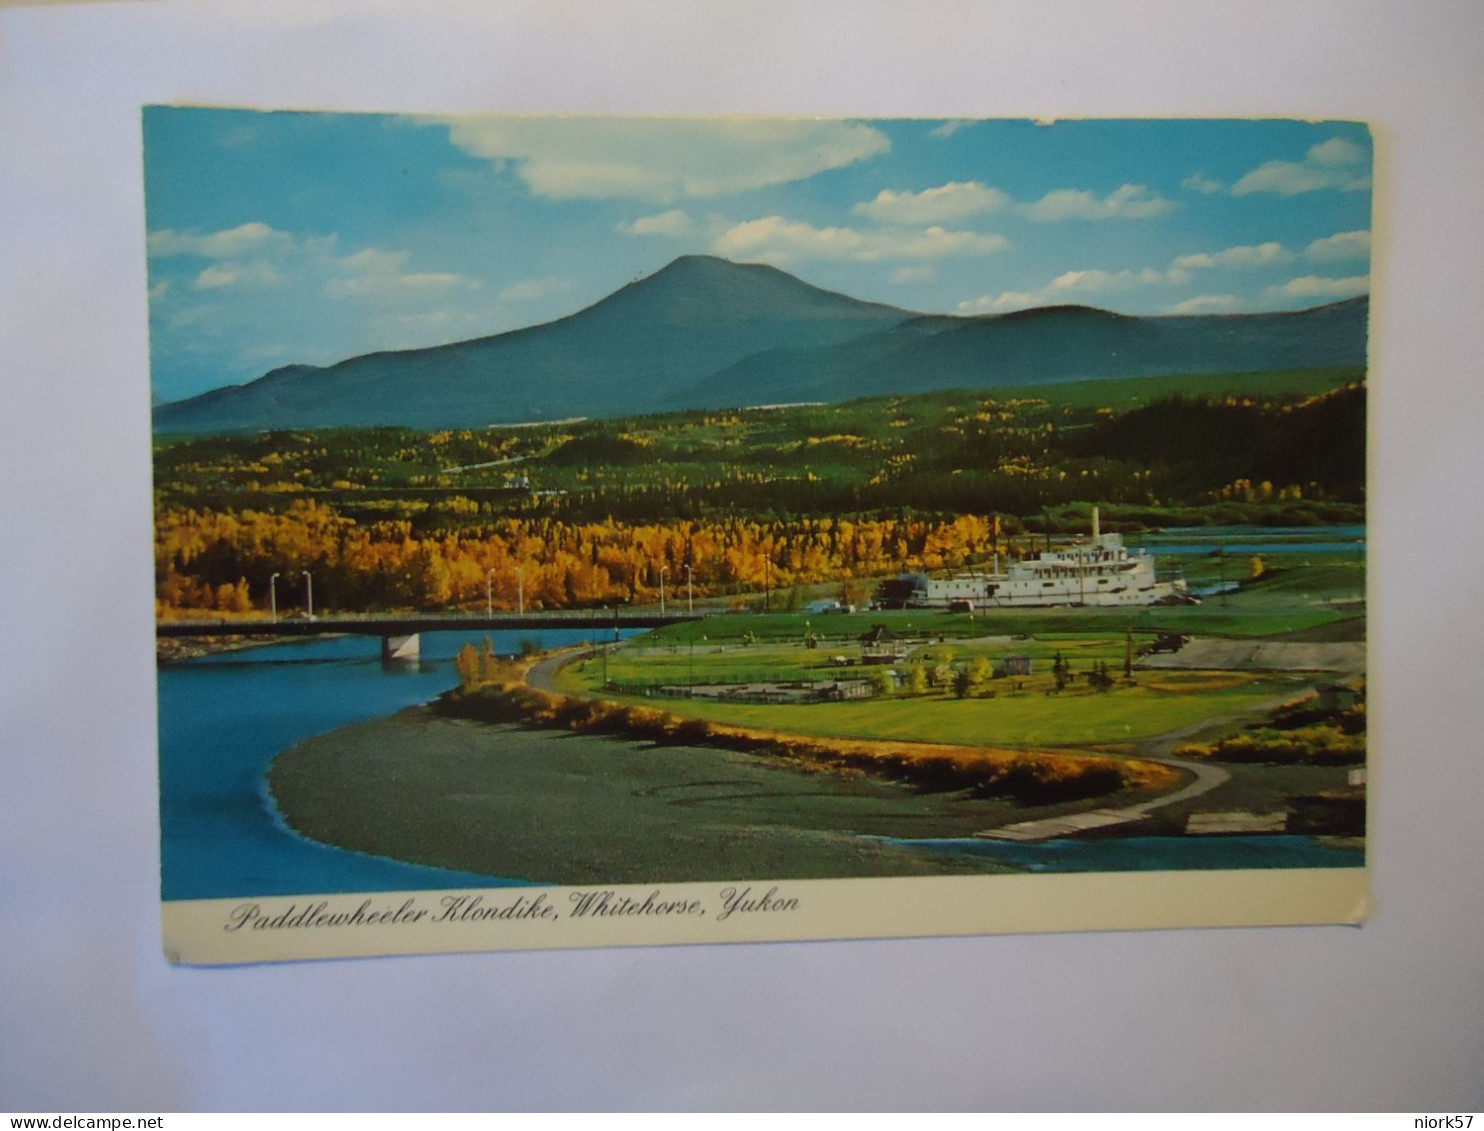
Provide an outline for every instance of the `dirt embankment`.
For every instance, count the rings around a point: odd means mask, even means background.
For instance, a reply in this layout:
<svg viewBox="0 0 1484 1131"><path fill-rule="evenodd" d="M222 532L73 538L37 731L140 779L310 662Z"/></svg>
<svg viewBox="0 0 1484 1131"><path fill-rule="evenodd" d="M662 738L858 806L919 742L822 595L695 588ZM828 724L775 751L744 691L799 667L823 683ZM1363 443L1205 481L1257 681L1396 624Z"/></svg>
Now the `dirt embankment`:
<svg viewBox="0 0 1484 1131"><path fill-rule="evenodd" d="M550 884L681 882L763 877L780 880L983 873L1013 870L988 859L914 850L896 839L967 837L1011 808L1003 802L976 802L955 794L930 794L868 776L810 772L756 755L444 718L417 708L317 737L280 755L268 777L276 805L291 827L314 840L361 852L475 873Z"/></svg>
<svg viewBox="0 0 1484 1131"><path fill-rule="evenodd" d="M1169 766L1140 760L1058 750L1031 750L787 734L686 717L650 707L562 694L531 686L533 676L544 672L541 682L548 684L552 666L560 657L539 661L489 662L465 688L448 694L435 707L442 714L490 722L516 722L582 733L610 734L662 743L709 746L770 757L802 768L864 773L935 791L965 791L977 798L1005 797L1026 805L1058 804L1125 794L1151 796L1178 786L1183 774Z"/></svg>

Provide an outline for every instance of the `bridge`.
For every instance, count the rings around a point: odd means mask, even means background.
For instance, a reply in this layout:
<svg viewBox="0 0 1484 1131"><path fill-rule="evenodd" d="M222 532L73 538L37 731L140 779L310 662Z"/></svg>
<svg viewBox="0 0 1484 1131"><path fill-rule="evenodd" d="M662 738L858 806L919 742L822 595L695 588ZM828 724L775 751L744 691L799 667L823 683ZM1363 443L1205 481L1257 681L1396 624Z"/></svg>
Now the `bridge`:
<svg viewBox="0 0 1484 1131"><path fill-rule="evenodd" d="M381 636L383 660L414 659L420 654L420 633L446 631L538 630L555 628L603 631L622 629L650 629L701 619L701 614L675 613L643 613L615 610L562 612L475 614L454 613L410 614L358 614L284 618L275 620L188 620L156 622L157 637L284 636L351 635Z"/></svg>

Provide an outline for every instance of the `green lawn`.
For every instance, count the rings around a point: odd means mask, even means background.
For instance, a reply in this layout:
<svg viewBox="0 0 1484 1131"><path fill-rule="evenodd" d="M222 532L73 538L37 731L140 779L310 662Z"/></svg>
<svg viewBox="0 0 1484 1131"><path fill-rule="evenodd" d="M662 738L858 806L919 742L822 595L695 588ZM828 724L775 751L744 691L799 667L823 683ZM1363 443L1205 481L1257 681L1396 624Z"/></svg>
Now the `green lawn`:
<svg viewBox="0 0 1484 1131"><path fill-rule="evenodd" d="M608 679L618 684L685 685L692 683L736 683L834 678L840 673L827 670L829 651L807 650L799 644L772 644L744 647L734 643L723 645L697 643L693 653L689 646L645 647L641 640L609 653L607 664ZM591 659L573 667L590 675L595 688L602 677L603 662Z"/></svg>
<svg viewBox="0 0 1484 1131"><path fill-rule="evenodd" d="M879 623L897 633L918 639L961 638L994 635L1097 633L1120 635L1132 627L1139 642L1160 631L1201 635L1262 637L1310 628L1340 619L1343 612L1309 603L1314 597L1291 596L1288 589L1280 599L1259 601L1237 593L1223 606L1217 599L1203 605L1100 610L1065 608L1034 609L958 614L918 609L807 616L795 613L719 615L666 627L651 634L655 643L687 646L693 638L698 643L738 643L749 631L761 641L801 641L809 631L830 641L852 641Z"/></svg>
<svg viewBox="0 0 1484 1131"><path fill-rule="evenodd" d="M1149 686L1119 687L1105 694L1081 688L1050 695L1048 675L1024 680L1026 690L1016 693L1014 679L993 681L994 698L976 696L961 700L948 695L900 696L833 703L758 705L681 698L657 700L634 696L608 696L623 701L656 704L673 713L780 732L863 738L888 738L953 744L1025 746L1112 742L1150 736L1249 708L1300 686L1300 679L1228 677L1232 685L1186 692L1159 690ZM564 687L575 692L597 693L601 666L591 662L566 669L561 676ZM1161 683L1161 674L1140 673L1141 684Z"/></svg>
<svg viewBox="0 0 1484 1131"><path fill-rule="evenodd" d="M1317 556L1296 562L1274 555L1269 576L1246 583L1241 591L1194 606L1102 610L1057 608L962 614L917 610L885 610L852 614L754 613L717 615L655 631L612 652L606 662L606 678L621 685L672 686L860 678L872 669L832 666L831 656L859 657L859 635L880 624L902 637L908 663L964 665L982 656L995 664L1014 654L1031 657L1032 677L991 680L967 700L940 693L821 704L755 705L675 698L661 701L669 711L764 729L813 734L1010 746L1110 742L1156 735L1247 709L1303 685L1303 677L1221 674L1139 672L1134 685L1095 694L1082 678L1101 662L1116 679L1121 677L1130 629L1137 650L1161 632L1249 638L1363 639L1362 609L1328 602L1357 595L1364 583L1364 563L1341 556ZM595 694L604 680L604 664L595 660L569 667L560 678L570 690ZM1069 691L1053 695L1052 663L1060 653L1075 677ZM802 646L810 633L821 639L814 650ZM1202 558L1194 571L1214 567Z"/></svg>
<svg viewBox="0 0 1484 1131"><path fill-rule="evenodd" d="M859 657L858 642L824 641L816 649L807 649L801 641L771 642L743 645L733 641L702 641L664 644L646 636L608 654L606 668L609 680L622 684L672 685L827 680L865 676L871 670L855 665L842 669L831 662L832 656ZM1125 652L1124 638L1057 633L1026 640L999 638L993 641L961 640L910 642L906 662L965 664L981 656L994 662L1010 655L1029 656L1036 673L1047 674L1059 653L1077 675L1088 671L1099 660L1120 675ZM603 660L584 661L594 680L601 679Z"/></svg>

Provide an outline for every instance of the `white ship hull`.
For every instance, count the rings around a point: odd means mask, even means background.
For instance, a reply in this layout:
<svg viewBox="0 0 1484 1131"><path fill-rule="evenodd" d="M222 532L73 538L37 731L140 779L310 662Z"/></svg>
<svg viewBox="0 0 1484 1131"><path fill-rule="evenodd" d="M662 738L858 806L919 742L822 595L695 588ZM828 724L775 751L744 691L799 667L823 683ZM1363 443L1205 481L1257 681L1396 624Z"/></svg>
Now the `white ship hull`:
<svg viewBox="0 0 1484 1131"><path fill-rule="evenodd" d="M902 576L895 585L903 603L910 607L987 609L1019 607L1078 606L1106 607L1145 606L1165 602L1190 601L1183 578L1157 580L1155 558L1144 552L1130 554L1123 545L1121 535L1100 533L1095 509L1091 540L1078 540L1069 547L1047 552L1034 559L1015 563L1005 573L965 574L938 580L919 574Z"/></svg>

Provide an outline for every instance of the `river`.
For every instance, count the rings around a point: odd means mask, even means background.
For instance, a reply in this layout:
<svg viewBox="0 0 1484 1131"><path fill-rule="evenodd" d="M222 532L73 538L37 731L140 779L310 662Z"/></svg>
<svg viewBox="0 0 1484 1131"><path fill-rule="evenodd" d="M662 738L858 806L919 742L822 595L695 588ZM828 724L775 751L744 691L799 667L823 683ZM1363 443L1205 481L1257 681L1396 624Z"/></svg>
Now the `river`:
<svg viewBox="0 0 1484 1131"><path fill-rule="evenodd" d="M540 632L424 633L420 661L383 666L378 637L325 638L247 649L159 668L162 897L169 900L370 891L509 886L523 881L425 867L336 849L299 837L280 820L265 787L265 772L277 753L315 735L431 700L458 683L453 657L467 643L492 638L496 651L514 653L528 637L548 649L586 640L587 630L556 629ZM990 857L1032 871L1069 871L1342 866L1362 864L1363 852L1334 850L1311 837L1137 838L1008 845L991 842L907 841L925 853L948 852ZM1168 531L1141 541L1160 554L1197 553L1223 544L1227 553L1362 551L1365 527L1305 529L1242 527Z"/></svg>
<svg viewBox="0 0 1484 1131"><path fill-rule="evenodd" d="M522 639L537 638L542 647L557 647L591 638L585 630L561 629L535 633L430 633L422 636L422 658L416 663L381 664L379 638L351 636L310 640L223 653L159 669L162 896L166 900L292 894L503 886L520 882L402 863L331 848L297 836L280 821L266 789L264 774L277 753L310 737L427 701L458 684L453 657L465 644L491 637L497 652L517 652Z"/></svg>
<svg viewBox="0 0 1484 1131"><path fill-rule="evenodd" d="M1172 527L1142 535L1130 535L1125 539L1131 549L1145 548L1152 554L1178 556L1206 556L1220 552L1230 556L1281 554L1363 555L1366 548L1366 527L1362 525L1319 527L1279 527L1239 525L1220 526Z"/></svg>

